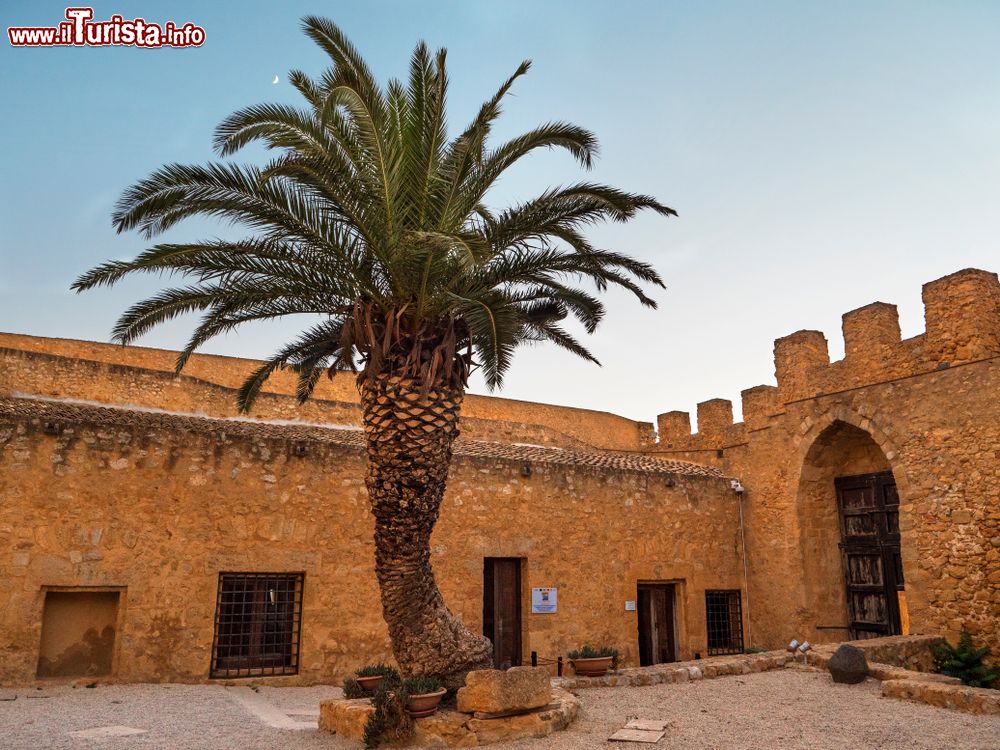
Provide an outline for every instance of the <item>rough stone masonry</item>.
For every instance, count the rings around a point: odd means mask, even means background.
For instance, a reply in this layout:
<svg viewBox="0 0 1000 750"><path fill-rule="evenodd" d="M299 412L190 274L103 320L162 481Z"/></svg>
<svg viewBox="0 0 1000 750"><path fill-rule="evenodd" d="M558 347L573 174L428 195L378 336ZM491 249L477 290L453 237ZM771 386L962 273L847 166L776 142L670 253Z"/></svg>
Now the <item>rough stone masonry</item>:
<svg viewBox="0 0 1000 750"><path fill-rule="evenodd" d="M718 635L709 636L710 593L726 594L724 649L752 645L779 647L794 637L818 643L846 640L851 604L846 590L836 479L890 471L898 493L900 626L909 632L955 636L962 627L1000 652L1000 283L996 274L970 268L924 285L926 332L902 341L894 306L877 302L844 315L845 359L830 363L824 334L803 330L775 341L776 383L743 391L743 422L734 423L732 403L717 398L699 405L695 435L685 412L666 412L654 426L601 412L483 397L467 398L448 492L433 542L433 563L448 605L474 627L483 627L486 558L516 558L521 570L516 612L521 662L533 651L551 659L585 643L615 646L625 666L640 662L645 585L667 586L674 631L667 656L684 660L720 649ZM321 383L314 401L298 407L290 375L274 379L248 419L234 414L235 389L254 361L196 355L181 376L172 373L175 352L0 333L0 684L30 684L43 660L49 670L73 663L111 664L102 678L125 681L207 681L219 646L220 573L301 574L295 666L269 681L302 684L339 680L363 664L391 658L372 568L371 523L365 496L357 396L349 376ZM555 612L533 612L531 590L542 586L559 592Z"/></svg>

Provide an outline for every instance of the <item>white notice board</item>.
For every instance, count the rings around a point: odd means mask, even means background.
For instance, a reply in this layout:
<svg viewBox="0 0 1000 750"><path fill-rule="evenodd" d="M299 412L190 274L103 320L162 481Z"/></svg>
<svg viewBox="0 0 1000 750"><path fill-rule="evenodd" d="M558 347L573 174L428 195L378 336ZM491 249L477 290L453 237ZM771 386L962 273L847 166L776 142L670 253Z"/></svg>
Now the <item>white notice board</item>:
<svg viewBox="0 0 1000 750"><path fill-rule="evenodd" d="M557 588L551 587L543 587L539 588L532 588L531 606L531 610L533 614L544 613L555 613L557 610Z"/></svg>

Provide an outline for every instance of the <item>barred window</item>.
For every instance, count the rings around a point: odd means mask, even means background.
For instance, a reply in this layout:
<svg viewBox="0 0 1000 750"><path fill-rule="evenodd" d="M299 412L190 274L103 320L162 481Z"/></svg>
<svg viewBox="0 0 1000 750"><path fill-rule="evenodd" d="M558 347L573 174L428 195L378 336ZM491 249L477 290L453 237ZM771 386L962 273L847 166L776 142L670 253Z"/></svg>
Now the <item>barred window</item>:
<svg viewBox="0 0 1000 750"><path fill-rule="evenodd" d="M715 591L706 591L706 609L708 648L708 655L734 654L744 652L741 604L741 592L737 590L717 590Z"/></svg>
<svg viewBox="0 0 1000 750"><path fill-rule="evenodd" d="M230 678L298 674L303 579L304 573L220 573L219 579L210 677L215 678Z"/></svg>

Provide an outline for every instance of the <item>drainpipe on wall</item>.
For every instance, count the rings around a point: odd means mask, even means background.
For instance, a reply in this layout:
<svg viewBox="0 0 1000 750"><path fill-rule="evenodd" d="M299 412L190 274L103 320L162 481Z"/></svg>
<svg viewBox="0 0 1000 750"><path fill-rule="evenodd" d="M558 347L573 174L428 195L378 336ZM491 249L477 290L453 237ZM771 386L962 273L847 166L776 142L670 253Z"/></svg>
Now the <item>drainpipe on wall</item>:
<svg viewBox="0 0 1000 750"><path fill-rule="evenodd" d="M742 502L744 493L744 489L739 479L732 479L731 486L736 495L739 508L739 516L740 538L743 564L745 597L746 603L746 615L747 639L746 648L752 648L752 643L751 622L750 618L751 614L751 608L749 588L747 557L744 527L744 519Z"/></svg>

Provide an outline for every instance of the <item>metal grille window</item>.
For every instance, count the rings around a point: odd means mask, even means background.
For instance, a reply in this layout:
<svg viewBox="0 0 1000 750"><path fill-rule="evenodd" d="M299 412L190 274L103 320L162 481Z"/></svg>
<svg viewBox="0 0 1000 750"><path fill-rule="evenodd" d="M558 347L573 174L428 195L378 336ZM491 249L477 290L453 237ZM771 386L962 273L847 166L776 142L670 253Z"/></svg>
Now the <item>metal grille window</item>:
<svg viewBox="0 0 1000 750"><path fill-rule="evenodd" d="M304 573L220 573L219 579L210 677L224 678L294 674L298 672L303 580Z"/></svg>
<svg viewBox="0 0 1000 750"><path fill-rule="evenodd" d="M706 609L708 644L708 655L743 653L743 643L741 600L741 594L739 590L727 590L723 591L706 591Z"/></svg>

